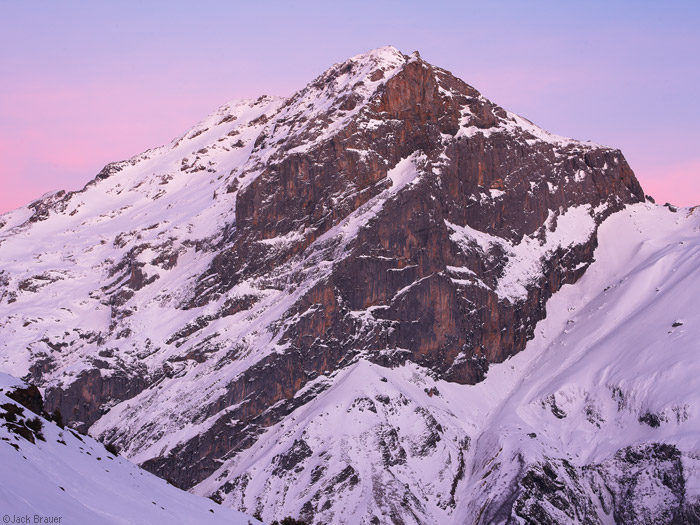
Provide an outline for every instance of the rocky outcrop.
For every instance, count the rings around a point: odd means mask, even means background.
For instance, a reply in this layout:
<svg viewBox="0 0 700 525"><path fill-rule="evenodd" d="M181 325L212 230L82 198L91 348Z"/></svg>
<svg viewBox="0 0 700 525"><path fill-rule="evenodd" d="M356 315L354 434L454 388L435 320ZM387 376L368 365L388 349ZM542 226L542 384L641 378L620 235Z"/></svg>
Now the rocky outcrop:
<svg viewBox="0 0 700 525"><path fill-rule="evenodd" d="M683 455L674 445L651 443L623 448L612 458L601 463L578 468L564 459L544 461L522 469L516 485L506 501L495 498L501 505L488 505L483 508L479 523L497 522L511 524L524 522L556 525L560 523L600 524L612 521L617 524L661 524L700 523L700 500L686 496L685 484L693 481L692 475L683 469Z"/></svg>
<svg viewBox="0 0 700 525"><path fill-rule="evenodd" d="M92 424L108 411L110 407L120 401L131 399L145 388L147 384L146 379L133 373L115 372L110 372L106 374L98 367L83 372L65 388L53 388L47 389L45 403L47 411L59 410L66 422L81 432L86 432Z"/></svg>
<svg viewBox="0 0 700 525"><path fill-rule="evenodd" d="M29 386L15 388L6 394L8 397L36 414L41 415L44 411L44 403L39 389L34 385L27 385Z"/></svg>

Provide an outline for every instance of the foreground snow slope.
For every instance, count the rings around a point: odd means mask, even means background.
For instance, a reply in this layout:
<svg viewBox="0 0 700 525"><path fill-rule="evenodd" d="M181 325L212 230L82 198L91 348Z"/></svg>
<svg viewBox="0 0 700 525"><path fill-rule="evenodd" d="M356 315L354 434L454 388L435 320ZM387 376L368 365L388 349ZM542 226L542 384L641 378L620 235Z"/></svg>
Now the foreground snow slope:
<svg viewBox="0 0 700 525"><path fill-rule="evenodd" d="M4 515L23 517L29 515L34 524L36 515L46 518L61 518L60 523L69 524L98 523L103 524L215 524L244 525L259 522L251 517L220 506L209 500L191 495L172 486L121 457L110 454L102 444L90 438L59 427L42 418L44 441L37 439L33 443L9 430L4 420L0 420L0 506ZM20 405L5 395L18 387L24 386L21 381L5 374L0 374L0 416ZM18 420L28 420L37 416L23 407Z"/></svg>

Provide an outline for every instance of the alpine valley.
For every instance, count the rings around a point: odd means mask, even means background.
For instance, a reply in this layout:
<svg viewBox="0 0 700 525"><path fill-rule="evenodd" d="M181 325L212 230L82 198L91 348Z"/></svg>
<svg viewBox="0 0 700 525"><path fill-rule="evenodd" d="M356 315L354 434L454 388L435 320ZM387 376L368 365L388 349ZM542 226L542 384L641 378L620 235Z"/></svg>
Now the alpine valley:
<svg viewBox="0 0 700 525"><path fill-rule="evenodd" d="M79 192L54 192L0 217L0 371L40 387L48 415L58 409L67 425L121 451L123 457L179 487L270 523L289 515L308 524L625 524L700 523L700 277L700 210L657 205L647 198L620 150L556 136L493 103L451 73L386 46L335 65L290 98L263 97L226 104L170 144L107 166ZM10 439L0 442L1 456L21 465L21 453L42 473L45 461ZM36 491L21 497L30 502L43 496ZM13 481L2 473L2 489Z"/></svg>

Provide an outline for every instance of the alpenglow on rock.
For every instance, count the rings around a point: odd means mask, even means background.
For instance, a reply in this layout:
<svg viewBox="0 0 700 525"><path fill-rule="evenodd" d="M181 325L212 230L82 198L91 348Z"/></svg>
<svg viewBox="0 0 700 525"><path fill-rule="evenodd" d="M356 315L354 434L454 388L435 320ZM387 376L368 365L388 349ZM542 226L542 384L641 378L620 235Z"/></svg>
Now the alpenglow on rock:
<svg viewBox="0 0 700 525"><path fill-rule="evenodd" d="M226 104L172 143L106 166L82 191L54 193L0 217L0 361L3 371L31 379L45 391L47 411L59 408L67 422L118 445L126 456L181 487L218 495L225 503L270 520L294 513L311 522L387 520L429 522L435 511L450 517L459 503L472 436L454 415L436 419L426 404L438 382L456 387L481 383L491 366L522 351L546 313L547 300L564 285L578 281L592 262L601 223L624 206L645 201L643 191L620 151L553 135L484 98L475 88L421 58L387 46L336 64L290 98L263 97ZM339 459L348 442L328 443L325 462L304 465L323 452L309 437L284 433L298 419L323 428L319 399L353 401L345 414L359 411L382 420L369 445L381 466L376 483L357 464ZM396 470L415 469L435 452L444 460L434 487L422 493L404 487ZM425 399L412 398L399 386L349 399L365 378L403 381L420 394L414 374L427 381ZM264 440L272 432L289 445L269 460L269 483L254 473ZM296 475L303 474L326 488L286 498ZM367 491L376 506L331 498L337 492ZM401 440L406 424L417 430L410 447Z"/></svg>

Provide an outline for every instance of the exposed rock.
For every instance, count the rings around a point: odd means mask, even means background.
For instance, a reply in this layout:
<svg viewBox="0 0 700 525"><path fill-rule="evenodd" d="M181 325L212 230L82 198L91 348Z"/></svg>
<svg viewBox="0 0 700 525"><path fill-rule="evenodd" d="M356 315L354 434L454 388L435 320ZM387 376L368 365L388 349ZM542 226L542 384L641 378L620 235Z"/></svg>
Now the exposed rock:
<svg viewBox="0 0 700 525"><path fill-rule="evenodd" d="M685 485L690 479L683 469L681 452L673 445L651 443L620 450L611 460L581 468L574 466L565 460L551 460L531 466L526 470L518 482L517 498L512 504L512 514L504 521L509 524L520 523L522 519L529 523L556 524L562 523L599 524L609 522L612 518L616 524L653 524L700 523L700 501L686 498Z"/></svg>
<svg viewBox="0 0 700 525"><path fill-rule="evenodd" d="M7 393L8 397L16 401L21 405L30 410L36 414L41 415L44 411L44 403L39 389L34 385L30 385L25 388L17 388L12 391Z"/></svg>
<svg viewBox="0 0 700 525"><path fill-rule="evenodd" d="M48 388L45 394L45 405L48 412L59 410L67 424L83 432L87 431L92 424L104 414L104 406L109 403L126 400L132 398L145 388L147 384L144 378L134 374L114 372L107 376L103 375L99 368L95 368L83 372L66 388Z"/></svg>
<svg viewBox="0 0 700 525"><path fill-rule="evenodd" d="M232 383L225 405L235 405L247 398L246 421L254 405L265 409L288 398L312 376L299 370L334 371L359 355L391 367L412 360L455 382L472 383L482 380L490 362L498 362L522 350L545 312L546 300L564 284L575 282L592 260L597 241L595 228L583 242L544 254L537 279L527 284L527 295L514 299L496 293L510 255L497 243L487 251L477 244L460 246L448 224L472 228L514 244L529 236L543 237L569 209L582 205L601 210L591 218L597 224L626 203L644 200L643 192L620 152L568 142L539 140L528 128L511 127L517 118L483 98L478 92L446 72L412 58L395 74L351 121L328 140L311 146L303 153L283 154L310 139L304 134L290 138L257 178L237 194L235 231L228 237L229 247L216 255L210 268L202 277L192 305L203 305L246 279L259 277L296 259L313 257L314 241L390 187L387 175L401 160L418 152L423 160L416 164L417 182L390 198L349 243L342 258L333 262L332 272L311 289L290 309L279 342L287 346L285 354L260 361L267 372L262 383L249 374ZM449 268L464 268L473 274L471 282L454 277ZM284 238L295 234L295 242L274 246L263 241ZM472 134L460 136L459 129L476 129ZM369 152L359 159L355 151ZM236 394L239 383L247 387ZM357 311L368 313L360 320Z"/></svg>

